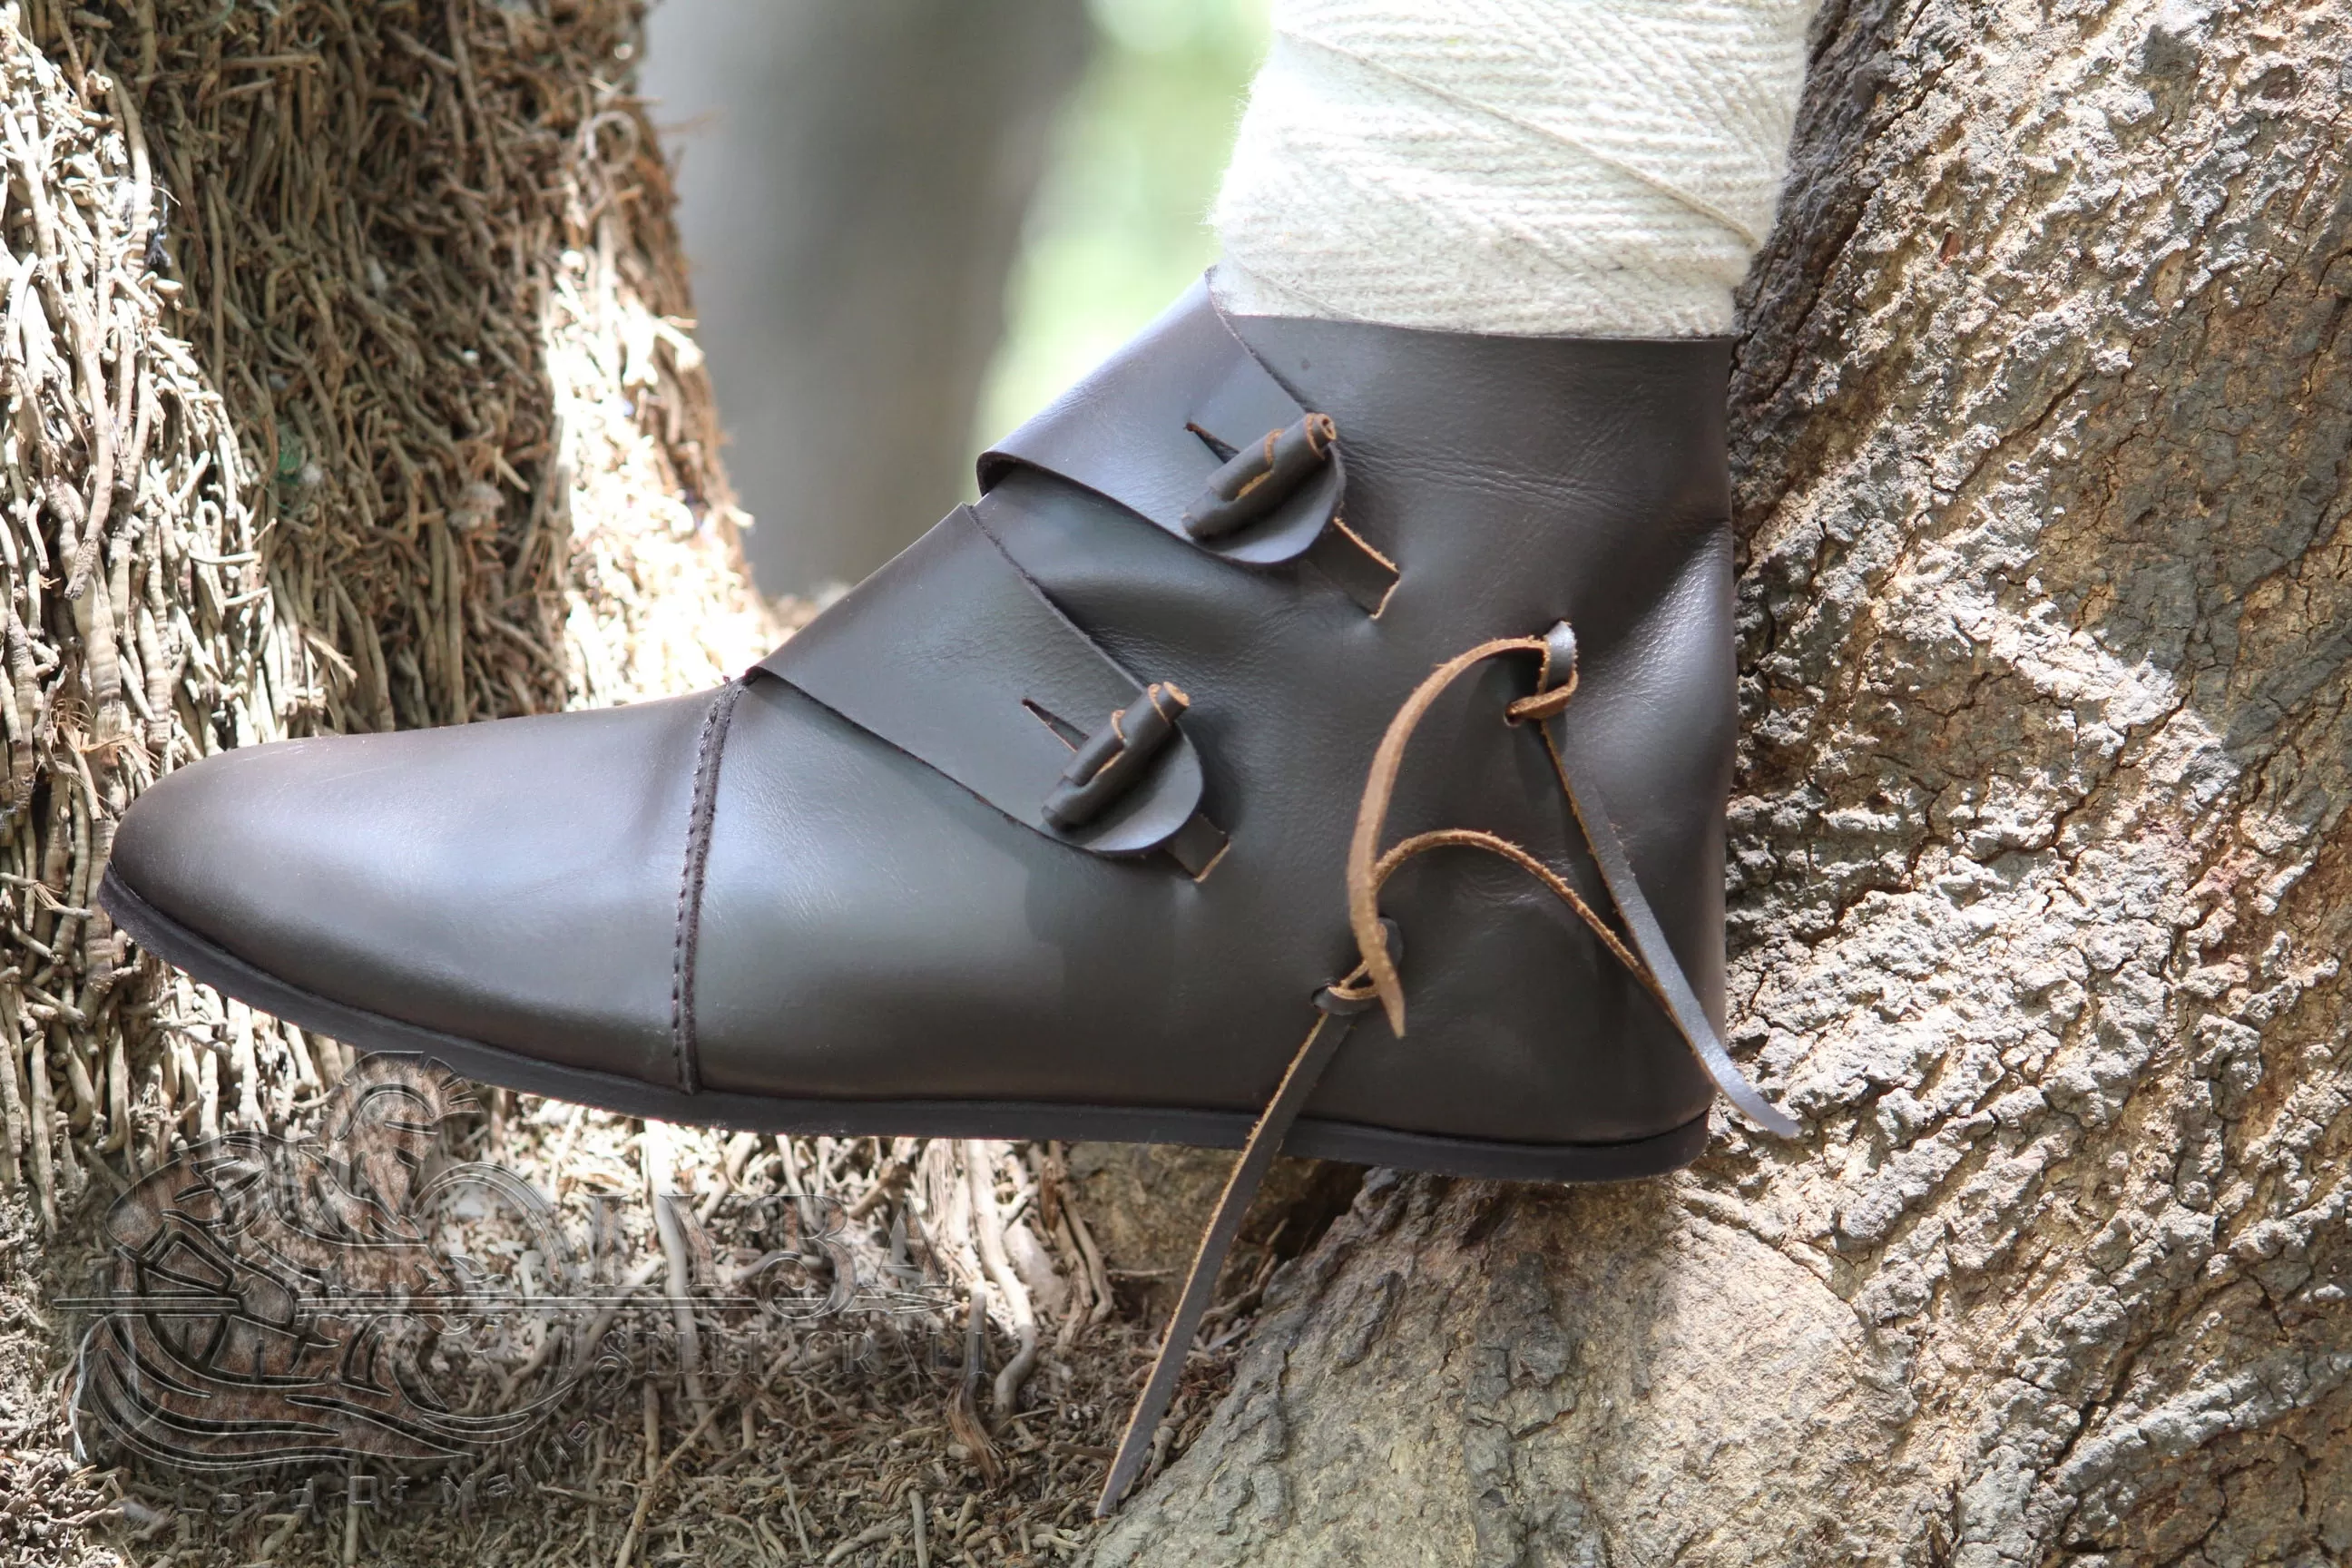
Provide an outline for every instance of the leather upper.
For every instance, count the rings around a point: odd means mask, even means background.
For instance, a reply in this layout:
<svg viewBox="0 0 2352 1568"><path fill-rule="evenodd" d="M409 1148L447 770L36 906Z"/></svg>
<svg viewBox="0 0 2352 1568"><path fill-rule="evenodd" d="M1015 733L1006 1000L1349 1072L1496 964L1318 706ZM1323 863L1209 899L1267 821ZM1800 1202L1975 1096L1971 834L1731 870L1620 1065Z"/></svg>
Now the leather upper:
<svg viewBox="0 0 2352 1568"><path fill-rule="evenodd" d="M425 731L300 740L236 750L170 773L142 796L117 830L110 867L152 904L241 958L338 1001L448 1032L643 1079L669 1072L680 858L705 697L688 696L618 708Z"/></svg>
<svg viewBox="0 0 2352 1568"><path fill-rule="evenodd" d="M1235 563L1270 564L1296 560L1310 548L1343 504L1345 458L1328 462L1246 527L1203 535L1194 513L1213 477L1234 453L1303 421L1309 411L1248 347L1227 320L1213 308L1204 282L1197 283L1163 316L1048 407L980 457L977 474L985 491L1024 467L1081 486L1170 533Z"/></svg>
<svg viewBox="0 0 2352 1568"><path fill-rule="evenodd" d="M436 732L293 742L217 758L167 778L136 805L115 841L114 869L156 908L253 963L334 999L515 1050L662 1083L678 1076L675 983L690 977L693 1057L709 1089L796 1098L976 1100L1255 1110L1300 1039L1314 994L1353 966L1342 866L1370 758L1396 708L1435 664L1480 641L1572 623L1582 660L1572 733L1674 951L1718 1029L1722 1016L1722 833L1734 722L1723 342L1496 339L1284 319L1222 320L1196 292L1153 331L1209 348L1156 357L1139 346L1065 402L1086 411L1082 477L1052 471L1076 440L1013 440L984 470L988 493L753 672L732 705L704 821L692 809L709 696ZM1409 1034L1365 1017L1315 1092L1313 1117L1458 1136L1544 1143L1644 1139L1703 1114L1713 1089L1657 1005L1549 891L1491 858L1438 850L1401 869L1381 898L1402 934ZM1214 402L1200 364L1234 363L1219 332L1295 407L1329 416L1345 462L1339 523L1394 573L1379 615L1305 546L1260 561L1203 544L1113 497L1181 508L1252 429L1209 443L1183 425ZM1533 666L1497 660L1442 696L1414 739L1390 816L1391 837L1456 825L1496 832L1545 858L1608 908L1541 743L1502 710L1533 689ZM1154 681L1181 689L1181 744L1143 771L1139 801L1177 801L1227 837L1226 851L1201 880L1143 839L1087 847L1025 805L1075 739ZM1016 588L1091 645L1103 668L1059 677L1001 635ZM1020 703L1052 679L1084 695L1059 731ZM700 831L691 965L680 968L681 867ZM1252 418L1282 414L1253 382Z"/></svg>
<svg viewBox="0 0 2352 1568"><path fill-rule="evenodd" d="M758 667L814 697L870 734L904 749L1017 821L1097 853L1140 853L1166 844L1193 816L1202 802L1202 773L1196 750L1181 727L1168 737L1147 775L1080 825L1051 821L1048 809L1074 757L1074 740L1144 700L1145 689L1055 608L966 509L960 509L859 588L856 604L845 614L820 617Z"/></svg>

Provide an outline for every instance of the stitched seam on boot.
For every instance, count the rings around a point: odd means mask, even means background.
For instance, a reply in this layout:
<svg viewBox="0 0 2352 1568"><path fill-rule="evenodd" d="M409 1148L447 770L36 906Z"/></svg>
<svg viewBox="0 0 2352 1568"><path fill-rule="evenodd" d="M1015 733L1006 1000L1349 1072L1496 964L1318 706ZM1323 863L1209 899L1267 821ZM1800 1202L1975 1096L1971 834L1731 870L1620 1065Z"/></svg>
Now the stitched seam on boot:
<svg viewBox="0 0 2352 1568"><path fill-rule="evenodd" d="M715 811L719 762L733 708L746 683L736 679L719 689L707 712L699 733L688 830L679 896L673 961L671 1037L679 1088L688 1094L698 1092L699 1081L693 996L701 901Z"/></svg>

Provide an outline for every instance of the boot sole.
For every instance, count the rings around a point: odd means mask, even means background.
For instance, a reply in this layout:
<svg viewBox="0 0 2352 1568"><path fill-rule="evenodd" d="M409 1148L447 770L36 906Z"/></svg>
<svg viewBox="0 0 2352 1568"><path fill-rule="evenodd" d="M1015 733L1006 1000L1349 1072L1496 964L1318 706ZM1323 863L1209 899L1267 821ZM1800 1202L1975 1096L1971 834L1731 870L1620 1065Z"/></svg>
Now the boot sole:
<svg viewBox="0 0 2352 1568"><path fill-rule="evenodd" d="M1150 1107L1118 1108L1034 1101L789 1100L708 1089L691 1094L610 1074L546 1063L498 1047L345 1005L281 981L202 938L153 908L109 869L102 879L99 901L141 947L208 985L273 1016L367 1051L412 1054L440 1061L463 1078L626 1115L768 1133L1153 1142L1218 1148L1241 1148L1256 1119L1252 1113ZM1283 1141L1286 1154L1474 1178L1573 1183L1624 1180L1657 1174L1688 1164L1706 1148L1709 1118L1706 1113L1663 1133L1625 1142L1544 1144L1473 1140L1301 1117Z"/></svg>

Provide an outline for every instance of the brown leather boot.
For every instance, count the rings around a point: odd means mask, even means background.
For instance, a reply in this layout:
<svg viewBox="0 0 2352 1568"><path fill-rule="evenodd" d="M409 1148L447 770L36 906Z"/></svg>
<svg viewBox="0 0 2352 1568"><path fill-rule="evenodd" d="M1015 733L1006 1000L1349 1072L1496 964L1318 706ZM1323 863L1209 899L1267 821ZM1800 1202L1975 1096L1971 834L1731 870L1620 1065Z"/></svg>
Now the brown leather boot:
<svg viewBox="0 0 2352 1568"><path fill-rule="evenodd" d="M677 1121L807 1132L1251 1143L1202 1258L1208 1275L1273 1150L1480 1176L1584 1181L1665 1171L1699 1152L1716 1088L1766 1126L1786 1128L1722 1052L1722 834L1735 721L1722 341L1520 340L1219 313L1200 287L1100 370L981 460L983 492L738 681L689 698L447 730L289 742L214 757L161 781L121 823L101 900L142 945L237 997L363 1048L423 1052L487 1082Z"/></svg>

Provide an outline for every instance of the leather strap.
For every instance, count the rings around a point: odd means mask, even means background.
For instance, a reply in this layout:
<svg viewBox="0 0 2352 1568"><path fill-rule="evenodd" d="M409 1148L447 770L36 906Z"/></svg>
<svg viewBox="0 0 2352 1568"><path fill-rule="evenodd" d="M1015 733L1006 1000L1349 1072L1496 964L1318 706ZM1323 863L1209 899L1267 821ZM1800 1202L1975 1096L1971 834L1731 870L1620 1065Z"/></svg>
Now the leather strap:
<svg viewBox="0 0 2352 1568"><path fill-rule="evenodd" d="M1200 757L1180 724L1171 723L1148 759L1124 771L1118 794L1078 821L1048 819L1047 802L1064 794L1077 739L1113 731L1113 714L1154 711L1145 686L1116 663L1046 598L966 508L961 508L757 667L950 778L1017 821L1049 837L1102 856L1140 855L1168 847L1198 876L1224 840L1198 813L1204 783Z"/></svg>
<svg viewBox="0 0 2352 1568"><path fill-rule="evenodd" d="M1542 637L1495 638L1438 667L1401 708L1373 760L1349 869L1351 914L1362 912L1361 963L1354 974L1318 995L1318 1016L1253 1129L1205 1229L1167 1331L1096 1505L1096 1518L1108 1518L1142 1471L1232 1242L1272 1159L1360 1013L1393 999L1392 1027L1402 1033L1398 927L1374 911L1381 881L1402 859L1430 848L1456 845L1498 854L1541 878L1582 916L1614 955L1647 984L1721 1092L1759 1126L1780 1137L1794 1136L1798 1124L1766 1101L1729 1057L1647 901L1625 849L1567 726L1579 680L1578 648L1571 626L1562 620ZM1508 705L1512 721L1541 725L1538 732L1632 942L1630 952L1566 880L1525 850L1487 832L1454 829L1423 833L1376 856L1390 789L1420 713L1457 676L1487 658L1509 653L1542 656L1536 693Z"/></svg>
<svg viewBox="0 0 2352 1568"><path fill-rule="evenodd" d="M1168 1409L1223 1265L1243 1220L1281 1143L1359 1016L1378 1002L1370 992L1349 989L1346 982L1324 989L1316 996L1317 1017L1237 1158L1199 1244L1143 1391L1136 1403L1096 1506L1095 1518L1108 1518L1147 1464L1158 1426ZM1394 926L1386 925L1393 944Z"/></svg>
<svg viewBox="0 0 2352 1568"><path fill-rule="evenodd" d="M1345 491L1344 431L1275 505L1252 510L1246 524L1203 536L1187 521L1230 458L1279 433L1300 429L1310 415L1242 343L1215 308L1203 279L1118 354L980 458L977 476L984 493L1017 467L1040 468L1093 490L1192 546L1239 563L1264 567L1297 561L1323 541L1325 553L1345 547L1345 557L1319 565L1356 602L1375 613L1396 575L1394 567L1350 533L1332 532Z"/></svg>
<svg viewBox="0 0 2352 1568"><path fill-rule="evenodd" d="M1544 719L1542 731L1552 763L1633 947L1654 983L1656 995L1717 1089L1751 1121L1778 1137L1794 1137L1798 1123L1767 1101L1730 1057L1689 983L1643 893L1629 857L1607 814L1606 804L1569 731L1572 703ZM1573 635L1562 622L1546 638L1554 647L1549 668L1573 672L1575 657Z"/></svg>

